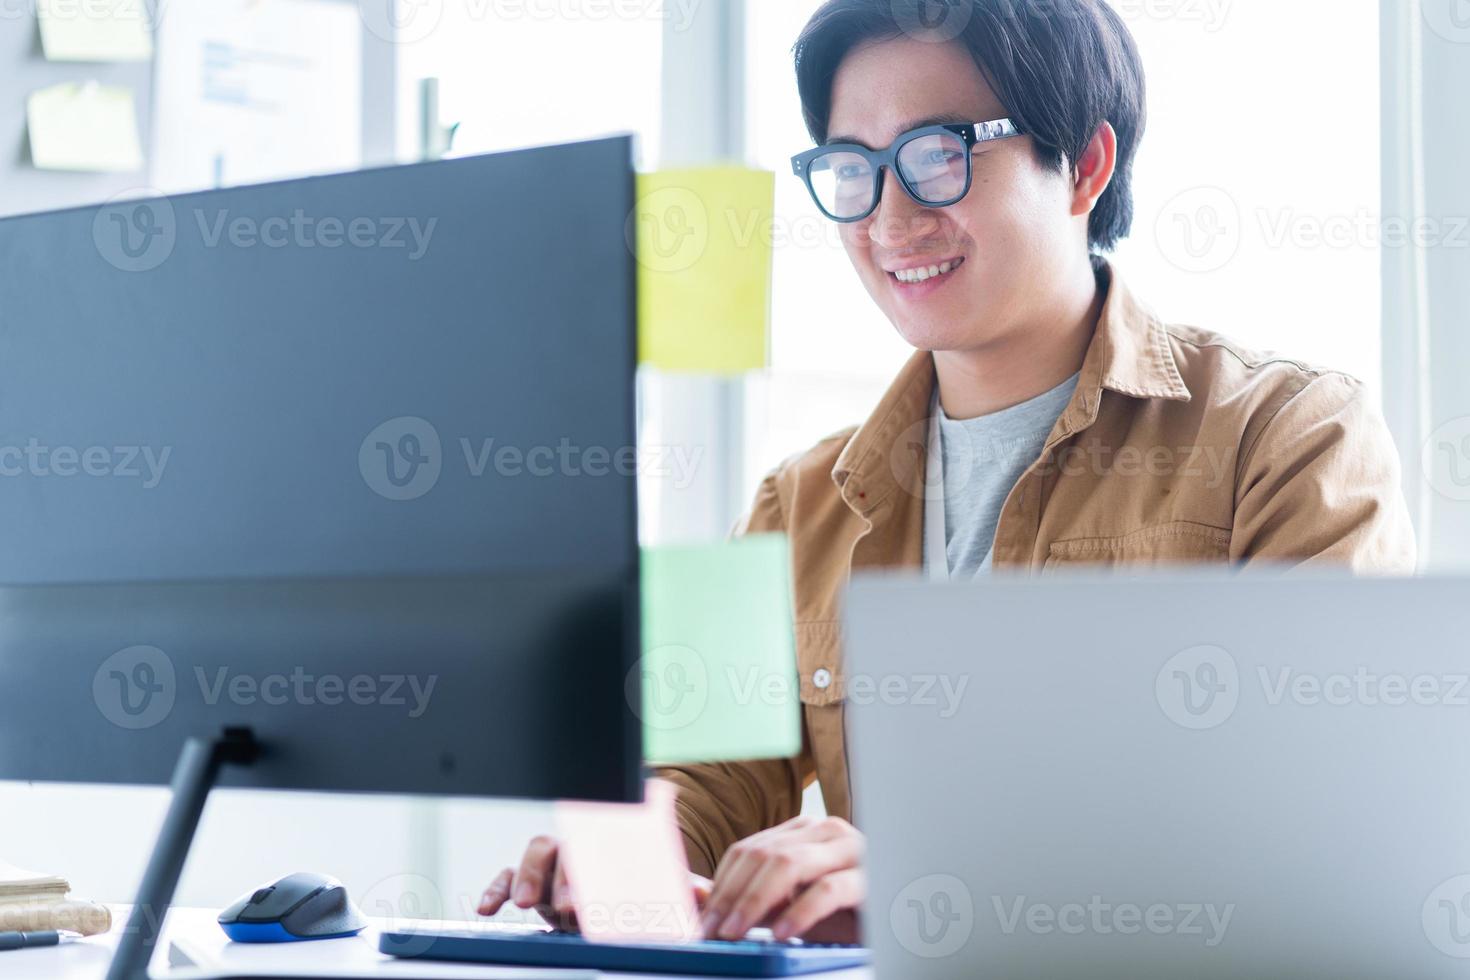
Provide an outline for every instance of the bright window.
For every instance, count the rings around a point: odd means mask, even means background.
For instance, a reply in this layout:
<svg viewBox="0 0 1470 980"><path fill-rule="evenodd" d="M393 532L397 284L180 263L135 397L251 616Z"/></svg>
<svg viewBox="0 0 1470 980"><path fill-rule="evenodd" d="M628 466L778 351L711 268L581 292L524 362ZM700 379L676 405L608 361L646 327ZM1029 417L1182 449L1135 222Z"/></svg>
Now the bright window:
<svg viewBox="0 0 1470 980"><path fill-rule="evenodd" d="M1134 178L1136 214L1132 238L1119 251L1119 263L1139 291L1168 320L1198 324L1249 345L1350 372L1376 385L1381 379L1381 241L1391 241L1396 229L1379 224L1381 189L1379 14L1378 5L1309 0L1269 4L1113 0L1138 40L1149 78L1149 123Z"/></svg>
<svg viewBox="0 0 1470 980"><path fill-rule="evenodd" d="M637 5L638 16L614 16L620 7L595 4L500 4L447 0L406 7L398 60L400 153L409 159L417 156L419 135L419 83L426 77L440 78L442 122L461 124L453 146L456 155L587 138L625 131L638 133L643 161L656 160L659 140L663 11L659 4Z"/></svg>
<svg viewBox="0 0 1470 980"><path fill-rule="evenodd" d="M836 226L818 213L802 183L790 173L789 157L810 147L797 96L791 49L799 32L821 0L758 0L748 5L748 148L754 164L776 172L776 231L773 275L771 371L751 384L747 406L747 450L743 477L752 492L762 475L786 456L806 448L827 434L863 420L911 352L868 296L842 247Z"/></svg>

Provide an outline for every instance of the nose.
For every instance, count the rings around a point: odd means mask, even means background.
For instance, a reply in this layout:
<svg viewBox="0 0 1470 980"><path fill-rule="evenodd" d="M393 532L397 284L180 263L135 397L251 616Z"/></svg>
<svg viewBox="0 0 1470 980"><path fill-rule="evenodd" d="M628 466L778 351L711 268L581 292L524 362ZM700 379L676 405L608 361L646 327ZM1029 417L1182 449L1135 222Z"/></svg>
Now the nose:
<svg viewBox="0 0 1470 980"><path fill-rule="evenodd" d="M869 218L867 232L872 242L885 249L900 250L933 235L938 227L938 216L933 209L925 208L913 201L905 191L892 168L884 170L881 198L878 207Z"/></svg>

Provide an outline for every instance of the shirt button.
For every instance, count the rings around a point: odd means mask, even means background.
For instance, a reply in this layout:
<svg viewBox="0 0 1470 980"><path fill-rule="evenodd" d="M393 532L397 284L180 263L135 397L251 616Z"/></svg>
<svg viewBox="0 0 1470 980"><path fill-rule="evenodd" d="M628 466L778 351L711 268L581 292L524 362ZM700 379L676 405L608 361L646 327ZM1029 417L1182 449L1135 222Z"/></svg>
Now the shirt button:
<svg viewBox="0 0 1470 980"><path fill-rule="evenodd" d="M831 684L832 677L829 671L823 667L813 671L812 680L813 685L818 689L826 690Z"/></svg>

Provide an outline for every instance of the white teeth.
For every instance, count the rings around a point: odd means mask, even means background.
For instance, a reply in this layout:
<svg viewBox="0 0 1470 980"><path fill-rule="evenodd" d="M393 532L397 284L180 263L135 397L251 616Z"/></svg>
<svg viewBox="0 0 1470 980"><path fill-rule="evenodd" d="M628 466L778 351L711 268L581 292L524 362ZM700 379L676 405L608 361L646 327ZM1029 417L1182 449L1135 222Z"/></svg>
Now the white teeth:
<svg viewBox="0 0 1470 980"><path fill-rule="evenodd" d="M924 282L932 278L947 274L957 267L960 262L954 261L949 261L941 264L923 268L901 270L894 273L895 278L904 283L914 284Z"/></svg>

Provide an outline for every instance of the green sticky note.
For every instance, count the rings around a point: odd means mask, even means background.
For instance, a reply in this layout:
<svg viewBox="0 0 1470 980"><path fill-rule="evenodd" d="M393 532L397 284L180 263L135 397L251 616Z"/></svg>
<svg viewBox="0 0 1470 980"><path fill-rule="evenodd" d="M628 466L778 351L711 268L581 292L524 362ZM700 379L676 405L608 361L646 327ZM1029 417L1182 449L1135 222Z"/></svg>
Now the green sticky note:
<svg viewBox="0 0 1470 980"><path fill-rule="evenodd" d="M731 375L758 369L767 365L774 209L774 173L737 167L661 171L639 176L635 212L639 281L639 361L666 371Z"/></svg>
<svg viewBox="0 0 1470 980"><path fill-rule="evenodd" d="M148 61L153 56L153 45L146 4L138 0L40 0L38 7L40 33L44 55L51 61L122 62Z"/></svg>
<svg viewBox="0 0 1470 980"><path fill-rule="evenodd" d="M105 86L94 83L65 83L32 92L27 103L28 132L32 161L37 168L51 170L127 173L140 171L144 165L132 90L127 88Z"/></svg>
<svg viewBox="0 0 1470 980"><path fill-rule="evenodd" d="M645 759L651 763L693 763L793 757L801 748L801 720L790 583L789 547L784 534L749 536L718 545L647 548L642 554L642 613L643 655L639 667Z"/></svg>

